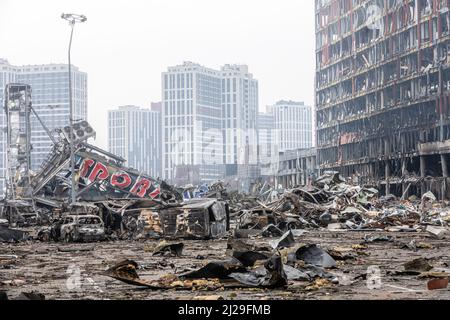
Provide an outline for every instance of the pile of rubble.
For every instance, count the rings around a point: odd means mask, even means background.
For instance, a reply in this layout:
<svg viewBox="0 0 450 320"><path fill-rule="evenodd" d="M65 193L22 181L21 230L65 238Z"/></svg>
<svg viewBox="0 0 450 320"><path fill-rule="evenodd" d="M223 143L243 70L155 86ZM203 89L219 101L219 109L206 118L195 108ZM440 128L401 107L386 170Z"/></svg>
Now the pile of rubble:
<svg viewBox="0 0 450 320"><path fill-rule="evenodd" d="M228 236L230 231L238 238L246 238L250 236L280 237L287 231L301 232L308 229L322 229L332 231L393 231L410 232L426 230L442 238L447 232L446 226L450 220L450 208L446 202L438 202L432 193L425 194L421 200L413 199L404 200L391 196L379 197L377 189L348 184L335 172L329 172L316 180L311 187L301 187L282 191L269 189L254 195L248 195L228 191L224 183L219 182L210 186L205 185L199 187L189 186L177 188L162 182L156 198L107 199L112 194L107 191L100 197L97 189L93 189L96 200L79 202L76 208L72 207L70 214L63 214L62 210L54 210L47 217L47 225L38 232L37 239L44 241L53 240L58 241L139 239L152 238L190 238L195 239L222 238ZM20 231L7 228L6 220L1 224L0 241L19 241L28 238ZM85 175L90 174L89 168L85 170ZM87 191L86 196L94 196ZM89 180L82 183L94 183ZM95 170L91 163L91 170Z"/></svg>
<svg viewBox="0 0 450 320"><path fill-rule="evenodd" d="M421 200L402 200L392 196L379 197L377 189L350 185L335 172L328 172L314 182L312 187L301 187L286 191L273 201L258 200L254 207L240 210L238 217L237 234L254 235L258 234L279 236L284 232L291 229L325 228L331 231L342 231L346 230L359 231L381 230L392 231L418 231L423 230L430 226L438 227L445 227L450 221L450 208L447 203L439 202L432 193L425 194Z"/></svg>

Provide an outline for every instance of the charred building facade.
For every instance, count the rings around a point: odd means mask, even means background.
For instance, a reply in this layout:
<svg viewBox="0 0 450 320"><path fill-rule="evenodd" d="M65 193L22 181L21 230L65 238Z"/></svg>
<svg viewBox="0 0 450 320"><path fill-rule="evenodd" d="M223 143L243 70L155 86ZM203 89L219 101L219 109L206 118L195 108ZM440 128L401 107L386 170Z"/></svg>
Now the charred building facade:
<svg viewBox="0 0 450 320"><path fill-rule="evenodd" d="M419 195L431 190L441 198L449 198L448 169L450 158L450 50L449 16L450 0L316 0L316 105L318 160L321 170L337 170L347 177L358 178L360 183L376 185L386 194L406 195L413 194Z"/></svg>

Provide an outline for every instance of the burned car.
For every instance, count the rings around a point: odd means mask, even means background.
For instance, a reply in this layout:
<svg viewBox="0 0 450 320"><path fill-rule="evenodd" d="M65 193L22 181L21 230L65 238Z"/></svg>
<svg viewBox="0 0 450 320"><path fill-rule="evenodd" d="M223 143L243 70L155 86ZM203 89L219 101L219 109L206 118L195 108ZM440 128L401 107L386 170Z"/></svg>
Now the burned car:
<svg viewBox="0 0 450 320"><path fill-rule="evenodd" d="M142 211L138 220L138 227L145 236L151 238L158 238L162 237L167 238L204 239L218 238L226 236L230 226L229 205L225 202L214 199L196 199L191 200L180 206L164 208L158 211L146 210Z"/></svg>
<svg viewBox="0 0 450 320"><path fill-rule="evenodd" d="M67 215L64 219L61 225L60 230L60 238L67 242L78 241L96 241L103 240L105 237L104 223L100 217L95 215Z"/></svg>

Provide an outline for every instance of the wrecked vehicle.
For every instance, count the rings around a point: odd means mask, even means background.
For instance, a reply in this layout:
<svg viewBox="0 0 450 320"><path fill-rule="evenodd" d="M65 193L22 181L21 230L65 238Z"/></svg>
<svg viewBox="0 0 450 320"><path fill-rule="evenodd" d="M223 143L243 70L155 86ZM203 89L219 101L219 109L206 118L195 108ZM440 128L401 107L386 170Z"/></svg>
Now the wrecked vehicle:
<svg viewBox="0 0 450 320"><path fill-rule="evenodd" d="M21 218L23 218L23 220L17 222L17 225L21 227L25 227L42 224L43 222L43 218L36 212L32 212L28 213L23 213L21 214Z"/></svg>
<svg viewBox="0 0 450 320"><path fill-rule="evenodd" d="M150 210L143 210L140 215L138 221L138 228L145 237L152 238L158 238L162 237L169 238L202 239L218 238L226 236L230 228L230 220L228 204L222 201L211 199L194 199L180 206L164 208L158 211Z"/></svg>
<svg viewBox="0 0 450 320"><path fill-rule="evenodd" d="M0 225L0 242L11 242L9 243L24 241L28 239L28 233L21 230L12 229L2 223Z"/></svg>
<svg viewBox="0 0 450 320"><path fill-rule="evenodd" d="M93 215L71 215L73 216L68 216L64 219L60 229L61 239L67 242L76 241L96 241L103 240L105 236L104 224L100 217Z"/></svg>

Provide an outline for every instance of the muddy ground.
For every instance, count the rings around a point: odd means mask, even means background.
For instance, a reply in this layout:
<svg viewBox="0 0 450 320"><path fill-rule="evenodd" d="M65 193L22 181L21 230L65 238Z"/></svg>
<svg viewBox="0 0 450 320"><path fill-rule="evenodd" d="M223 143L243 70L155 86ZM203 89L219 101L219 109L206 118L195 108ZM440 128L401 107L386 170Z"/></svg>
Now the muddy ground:
<svg viewBox="0 0 450 320"><path fill-rule="evenodd" d="M427 258L434 269L450 269L450 245L448 240L435 240L426 233L388 233L350 232L309 232L295 239L300 244L319 244L325 249L339 248L348 250L357 256L354 260L338 261L338 267L329 271L339 276L340 284L327 284L309 288L310 283L302 282L290 282L289 288L282 290L263 290L259 289L204 291L152 291L134 287L102 275L105 270L122 260L129 259L137 261L143 267L138 271L141 278L155 279L168 274L177 274L200 267L208 261L225 259L226 255L227 240L205 241L183 241L185 245L182 257L152 257L152 250L158 241L129 241L105 242L90 244L74 244L30 242L18 244L0 244L0 291L5 291L11 300L23 292L37 291L45 295L46 299L192 299L199 296L218 295L227 300L248 299L309 299L313 300L350 299L378 299L385 300L408 299L450 299L450 289L431 291L427 290L427 279L421 279L416 275L399 275L394 272L403 270L403 264L416 258ZM376 242L365 244L366 248L357 245L363 243L366 235L394 236L394 242ZM375 285L367 285L367 269L372 266L378 266L381 275L380 280L375 280ZM424 246L416 252L407 248L402 248L402 243L410 243L413 239ZM248 243L267 244L271 239L248 239ZM17 256L16 260L6 255ZM63 252L80 249L76 252Z"/></svg>

